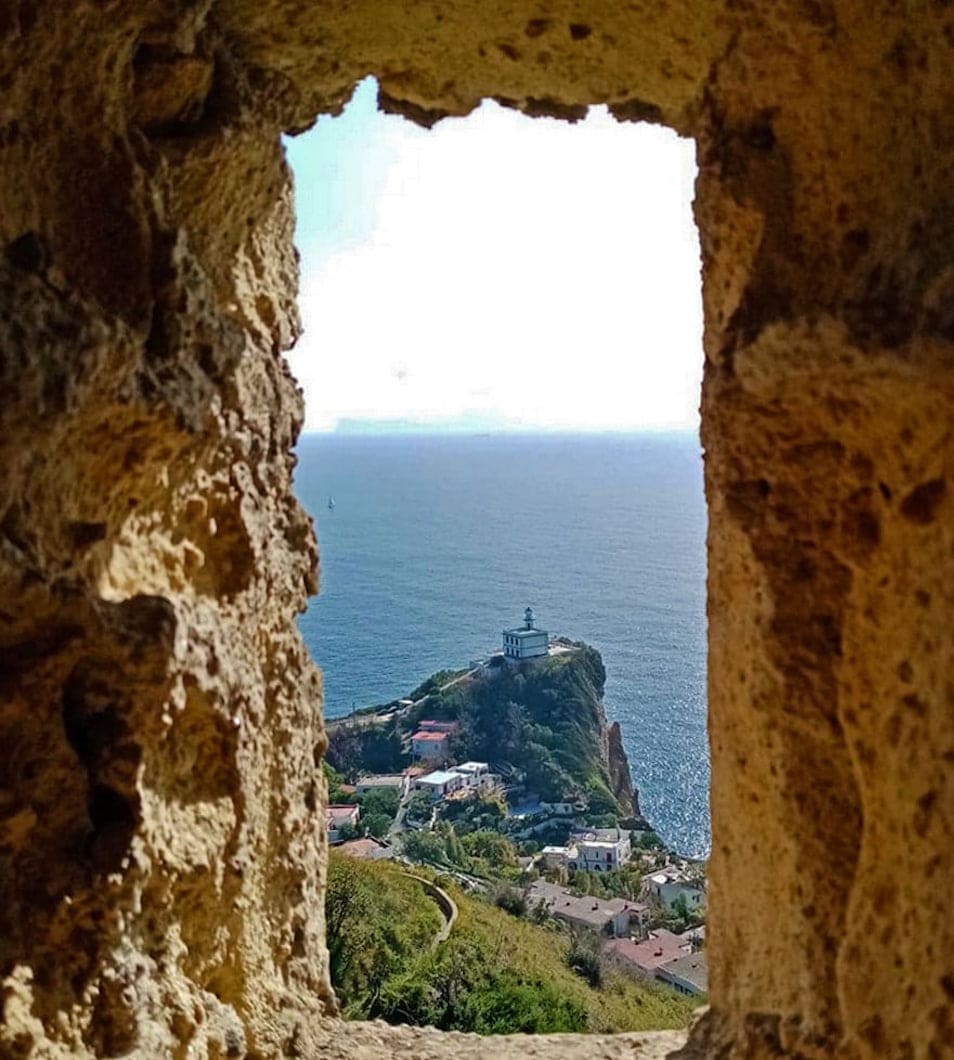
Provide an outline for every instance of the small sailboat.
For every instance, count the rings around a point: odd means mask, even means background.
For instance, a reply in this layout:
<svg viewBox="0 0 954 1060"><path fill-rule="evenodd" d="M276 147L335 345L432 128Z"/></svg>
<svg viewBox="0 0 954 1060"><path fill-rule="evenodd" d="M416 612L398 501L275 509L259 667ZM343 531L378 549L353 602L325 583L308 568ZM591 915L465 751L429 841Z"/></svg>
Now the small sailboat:
<svg viewBox="0 0 954 1060"><path fill-rule="evenodd" d="M329 511L334 511L336 506L333 496L329 496L328 500L327 505Z"/></svg>

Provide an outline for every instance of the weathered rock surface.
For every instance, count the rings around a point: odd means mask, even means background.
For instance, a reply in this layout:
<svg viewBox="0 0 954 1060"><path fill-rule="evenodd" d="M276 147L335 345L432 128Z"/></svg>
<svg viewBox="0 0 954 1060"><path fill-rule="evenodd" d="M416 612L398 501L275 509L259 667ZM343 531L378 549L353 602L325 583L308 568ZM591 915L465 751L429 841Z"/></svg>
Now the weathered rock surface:
<svg viewBox="0 0 954 1060"><path fill-rule="evenodd" d="M638 792L634 785L627 755L623 746L621 729L618 722L612 722L606 729L606 758L614 792L622 805L631 809L633 816L638 817L642 816L639 804Z"/></svg>
<svg viewBox="0 0 954 1060"><path fill-rule="evenodd" d="M401 1030L334 1031L323 949L319 681L293 626L318 569L311 528L289 493L301 400L281 355L297 335L291 189L279 137L342 105L357 78L375 73L385 106L426 124L492 96L529 113L578 118L589 103L606 102L621 119L664 121L697 140L706 322L703 424L709 505L710 728L712 745L711 1012L693 1033L693 1049L709 1056L910 1057L949 1055L954 1034L954 927L945 892L954 872L954 821L952 403L954 396L954 9L944 0L902 5L841 0L676 0L609 5L580 0L305 3L300 0L12 0L0 8L0 903L1 1055L313 1056L354 1040L354 1055L384 1050L483 1055L613 1055L620 1043L466 1043Z"/></svg>

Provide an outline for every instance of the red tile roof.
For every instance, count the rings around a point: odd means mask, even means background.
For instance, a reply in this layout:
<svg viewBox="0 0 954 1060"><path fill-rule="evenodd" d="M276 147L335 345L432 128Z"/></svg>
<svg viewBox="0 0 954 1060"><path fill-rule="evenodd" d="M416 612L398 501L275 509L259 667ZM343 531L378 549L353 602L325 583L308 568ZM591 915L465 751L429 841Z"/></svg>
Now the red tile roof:
<svg viewBox="0 0 954 1060"><path fill-rule="evenodd" d="M644 971L652 971L664 964L690 953L691 946L687 941L663 928L653 932L650 938L638 943L628 939L614 940L607 945L607 949L618 957L635 964Z"/></svg>

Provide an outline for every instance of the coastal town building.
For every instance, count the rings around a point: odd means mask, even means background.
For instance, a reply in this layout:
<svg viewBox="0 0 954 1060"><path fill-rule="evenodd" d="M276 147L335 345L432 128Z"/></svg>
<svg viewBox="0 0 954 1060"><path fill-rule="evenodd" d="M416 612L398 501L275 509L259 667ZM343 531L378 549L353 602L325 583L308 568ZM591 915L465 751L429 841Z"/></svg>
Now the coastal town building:
<svg viewBox="0 0 954 1060"><path fill-rule="evenodd" d="M482 789L490 786L491 780L489 765L485 763L469 761L451 768L451 772L458 773L463 779L462 787L467 790Z"/></svg>
<svg viewBox="0 0 954 1060"><path fill-rule="evenodd" d="M459 729L459 723L454 721L427 719L423 719L418 722L417 727L419 731L453 734Z"/></svg>
<svg viewBox="0 0 954 1060"><path fill-rule="evenodd" d="M414 781L414 790L427 792L431 801L437 802L463 787L465 779L463 775L457 772L438 770L425 775Z"/></svg>
<svg viewBox="0 0 954 1060"><path fill-rule="evenodd" d="M566 846L549 845L542 848L541 855L542 861L547 868L566 868L570 857L570 848Z"/></svg>
<svg viewBox="0 0 954 1060"><path fill-rule="evenodd" d="M347 826L354 828L358 826L360 819L360 807L356 804L332 804L327 807L326 814L327 831L329 844L336 844L342 840L341 830Z"/></svg>
<svg viewBox="0 0 954 1060"><path fill-rule="evenodd" d="M631 859L631 840L628 831L616 828L594 829L574 833L569 844L567 867L572 871L604 872L615 871Z"/></svg>
<svg viewBox="0 0 954 1060"><path fill-rule="evenodd" d="M513 660L521 660L548 655L549 636L547 631L535 628L532 608L526 607L523 626L503 631L503 653L505 658Z"/></svg>
<svg viewBox="0 0 954 1060"><path fill-rule="evenodd" d="M691 942L665 929L650 931L647 938L639 942L629 939L618 939L606 944L605 954L627 970L646 977L655 977L657 969L692 952Z"/></svg>
<svg viewBox="0 0 954 1060"><path fill-rule="evenodd" d="M448 758L450 747L450 733L442 731L433 731L419 730L411 737L411 746L412 754L418 758L439 761Z"/></svg>
<svg viewBox="0 0 954 1060"><path fill-rule="evenodd" d="M355 793L359 795L378 790L395 790L400 797L404 796L410 787L410 778L405 774L384 774L382 775L370 775L359 778L355 784Z"/></svg>
<svg viewBox="0 0 954 1060"><path fill-rule="evenodd" d="M627 935L633 929L641 930L647 920L649 913L648 907L643 904L620 898L605 900L589 895L575 896L568 889L538 879L527 888L526 897L531 907L542 906L549 915L568 924L615 937Z"/></svg>
<svg viewBox="0 0 954 1060"><path fill-rule="evenodd" d="M683 994L696 996L706 994L708 989L707 962L705 951L700 951L682 956L656 969L655 975L657 979Z"/></svg>
<svg viewBox="0 0 954 1060"><path fill-rule="evenodd" d="M392 850L388 845L372 837L368 836L339 843L336 849L338 853L351 857L363 860L376 860L385 859L391 856Z"/></svg>
<svg viewBox="0 0 954 1060"><path fill-rule="evenodd" d="M652 874L644 881L646 892L653 898L667 911L671 911L680 898L684 900L687 911L691 913L702 912L706 905L706 894L704 888L686 880L680 869L667 869Z"/></svg>
<svg viewBox="0 0 954 1060"><path fill-rule="evenodd" d="M541 801L539 805L542 813L555 817L571 817L586 810L586 804L582 802L565 802L567 801L553 802Z"/></svg>

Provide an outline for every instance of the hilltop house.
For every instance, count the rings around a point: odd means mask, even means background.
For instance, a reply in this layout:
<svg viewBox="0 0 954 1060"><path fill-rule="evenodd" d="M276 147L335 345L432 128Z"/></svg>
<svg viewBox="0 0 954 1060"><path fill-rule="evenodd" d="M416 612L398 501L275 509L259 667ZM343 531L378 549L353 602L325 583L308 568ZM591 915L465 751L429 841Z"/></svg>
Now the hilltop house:
<svg viewBox="0 0 954 1060"><path fill-rule="evenodd" d="M517 661L547 655L549 638L547 631L534 628L533 608L527 607L525 611L524 626L503 631L503 653L505 658Z"/></svg>
<svg viewBox="0 0 954 1060"><path fill-rule="evenodd" d="M428 719L423 719L418 722L418 730L425 732L433 732L453 734L459 729L459 723L455 721L438 720Z"/></svg>
<svg viewBox="0 0 954 1060"><path fill-rule="evenodd" d="M631 856L631 840L628 832L617 828L587 830L574 833L569 845L567 866L571 871L608 872L616 870L629 861Z"/></svg>
<svg viewBox="0 0 954 1060"><path fill-rule="evenodd" d="M490 785L491 777L487 763L469 761L452 767L452 772L460 774L463 779L462 787L469 790L486 788Z"/></svg>
<svg viewBox="0 0 954 1060"><path fill-rule="evenodd" d="M640 975L654 978L657 969L677 959L692 954L692 943L665 929L650 931L648 938L640 942L636 942L631 939L618 939L607 944L605 952L622 966Z"/></svg>

